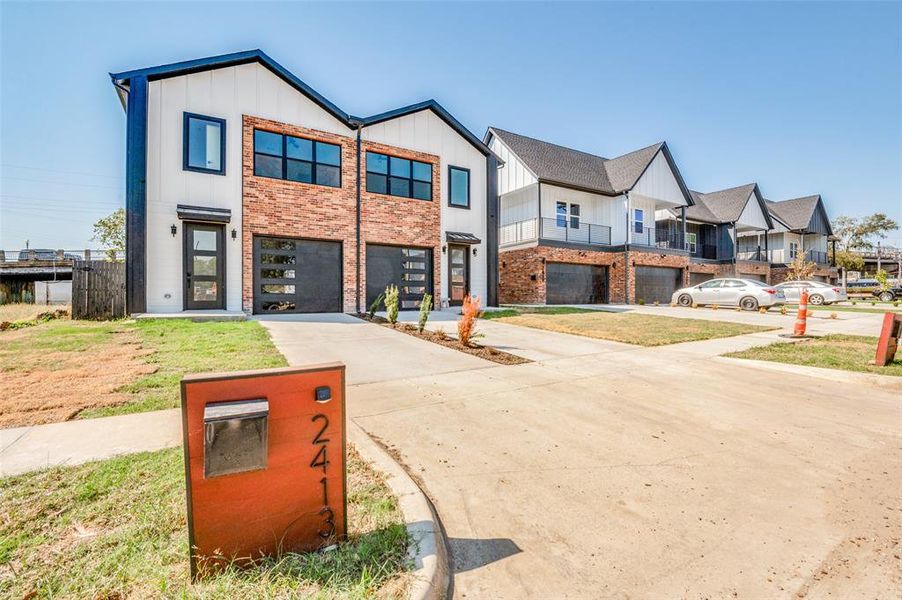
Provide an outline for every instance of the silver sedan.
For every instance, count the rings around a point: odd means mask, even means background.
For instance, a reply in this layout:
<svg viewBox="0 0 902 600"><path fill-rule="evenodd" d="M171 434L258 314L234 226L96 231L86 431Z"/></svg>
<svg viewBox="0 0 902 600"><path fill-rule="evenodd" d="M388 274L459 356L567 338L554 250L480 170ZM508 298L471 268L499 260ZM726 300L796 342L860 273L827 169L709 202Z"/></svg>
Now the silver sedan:
<svg viewBox="0 0 902 600"><path fill-rule="evenodd" d="M778 289L783 291L787 301L795 303L799 301L802 289L807 289L809 295L808 302L813 305L825 305L848 300L847 293L840 287L832 286L826 283L817 281L787 281L774 286Z"/></svg>
<svg viewBox="0 0 902 600"><path fill-rule="evenodd" d="M704 305L739 306L745 310L756 310L760 307L768 308L774 306L785 304L786 300L783 291L756 280L733 278L719 278L709 280L695 286L688 287L677 290L672 296L672 302L681 306Z"/></svg>

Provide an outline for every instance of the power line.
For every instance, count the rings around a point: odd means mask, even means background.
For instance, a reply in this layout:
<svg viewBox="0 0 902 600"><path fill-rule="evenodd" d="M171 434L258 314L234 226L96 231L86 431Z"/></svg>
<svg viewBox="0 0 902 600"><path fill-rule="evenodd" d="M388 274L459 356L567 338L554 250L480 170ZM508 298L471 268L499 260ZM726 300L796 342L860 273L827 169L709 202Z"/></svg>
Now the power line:
<svg viewBox="0 0 902 600"><path fill-rule="evenodd" d="M77 175L90 177L109 178L109 179L122 180L122 176L116 176L82 172L51 169L29 166L6 164L0 163L0 167L33 170L64 174Z"/></svg>
<svg viewBox="0 0 902 600"><path fill-rule="evenodd" d="M120 186L113 186L85 183L49 181L40 179L17 177L0 176L0 182L8 180L12 180L56 185L69 186L87 187L109 189L119 190Z"/></svg>

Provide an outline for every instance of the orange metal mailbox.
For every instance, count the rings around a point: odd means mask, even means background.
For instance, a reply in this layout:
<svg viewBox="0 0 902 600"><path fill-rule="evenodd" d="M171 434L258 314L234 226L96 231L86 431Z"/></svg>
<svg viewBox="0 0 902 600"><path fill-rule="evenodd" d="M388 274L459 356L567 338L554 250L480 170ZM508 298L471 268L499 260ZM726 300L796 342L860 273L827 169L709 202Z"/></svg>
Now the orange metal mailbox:
<svg viewBox="0 0 902 600"><path fill-rule="evenodd" d="M886 366L893 362L897 348L899 339L902 334L902 315L887 312L889 313L885 313L874 363L878 366Z"/></svg>
<svg viewBox="0 0 902 600"><path fill-rule="evenodd" d="M286 551L311 551L334 543L346 537L345 366L339 363L221 374L187 375L182 381L182 409L191 569L193 579L225 561L241 562Z"/></svg>

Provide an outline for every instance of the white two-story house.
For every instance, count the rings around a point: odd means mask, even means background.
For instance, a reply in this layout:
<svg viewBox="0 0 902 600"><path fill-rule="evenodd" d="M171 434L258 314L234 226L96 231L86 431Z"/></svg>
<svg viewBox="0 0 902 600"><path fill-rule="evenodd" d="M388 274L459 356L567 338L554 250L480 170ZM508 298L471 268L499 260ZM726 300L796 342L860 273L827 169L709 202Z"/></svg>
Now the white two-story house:
<svg viewBox="0 0 902 600"><path fill-rule="evenodd" d="M499 296L502 302L544 304L655 301L669 302L671 293L686 282L689 257L684 241L684 211L694 203L665 142L610 159L491 127L483 140L503 161L498 176L500 200L499 262L500 270ZM681 215L678 227L658 228L656 216L672 210Z"/></svg>
<svg viewBox="0 0 902 600"><path fill-rule="evenodd" d="M416 308L428 292L438 305L459 304L467 293L477 295L488 305L497 303L497 156L433 99L369 117L352 117L261 51L255 50L110 74L126 112L127 312L169 313L185 311L221 311L262 313L362 311L391 283L400 287L402 308Z"/></svg>
<svg viewBox="0 0 902 600"><path fill-rule="evenodd" d="M771 266L772 282L777 283L787 279L787 265L798 257L816 265L813 278L828 282L835 282L838 275L837 269L832 261L829 246L833 231L822 197L819 194L782 201L768 201L767 206L774 223L774 228L768 235L767 241Z"/></svg>

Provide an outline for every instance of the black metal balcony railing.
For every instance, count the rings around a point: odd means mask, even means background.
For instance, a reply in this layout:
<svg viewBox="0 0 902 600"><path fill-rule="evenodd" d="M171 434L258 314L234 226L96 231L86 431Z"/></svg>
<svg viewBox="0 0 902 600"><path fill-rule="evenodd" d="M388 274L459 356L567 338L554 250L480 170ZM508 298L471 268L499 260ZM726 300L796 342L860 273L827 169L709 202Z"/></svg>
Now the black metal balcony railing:
<svg viewBox="0 0 902 600"><path fill-rule="evenodd" d="M664 249L687 250L683 241L682 232L667 229L651 228L645 228L640 232L633 230L630 236L630 244Z"/></svg>
<svg viewBox="0 0 902 600"><path fill-rule="evenodd" d="M740 250L737 254L737 259L745 261L750 261L767 262L768 260L767 255L764 249L760 247L750 250Z"/></svg>
<svg viewBox="0 0 902 600"><path fill-rule="evenodd" d="M604 225L595 224L571 218L542 218L541 220L541 227L540 231L542 239L546 239L576 243L581 243L593 245L611 245L611 227Z"/></svg>
<svg viewBox="0 0 902 600"><path fill-rule="evenodd" d="M696 244L694 251L690 245L691 256L697 258L714 260L717 259L717 249L716 245L708 244Z"/></svg>
<svg viewBox="0 0 902 600"><path fill-rule="evenodd" d="M805 260L819 264L828 264L828 253L823 251L812 250L808 250L805 256Z"/></svg>

